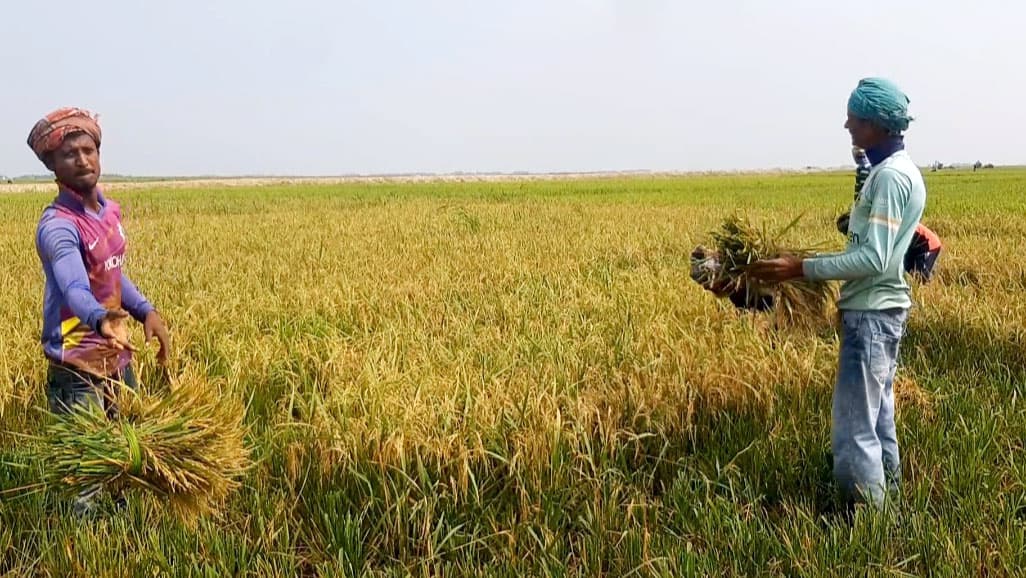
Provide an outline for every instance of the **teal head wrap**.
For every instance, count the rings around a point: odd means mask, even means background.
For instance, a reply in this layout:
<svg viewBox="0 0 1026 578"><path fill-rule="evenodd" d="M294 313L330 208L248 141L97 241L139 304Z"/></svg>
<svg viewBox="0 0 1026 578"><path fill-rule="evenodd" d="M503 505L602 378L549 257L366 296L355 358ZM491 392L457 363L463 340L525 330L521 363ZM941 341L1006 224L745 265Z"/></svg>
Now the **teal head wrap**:
<svg viewBox="0 0 1026 578"><path fill-rule="evenodd" d="M881 78L867 78L861 80L856 88L852 92L848 102L848 110L856 117L871 121L888 130L892 133L898 134L906 130L913 119L908 113L909 98L892 82Z"/></svg>

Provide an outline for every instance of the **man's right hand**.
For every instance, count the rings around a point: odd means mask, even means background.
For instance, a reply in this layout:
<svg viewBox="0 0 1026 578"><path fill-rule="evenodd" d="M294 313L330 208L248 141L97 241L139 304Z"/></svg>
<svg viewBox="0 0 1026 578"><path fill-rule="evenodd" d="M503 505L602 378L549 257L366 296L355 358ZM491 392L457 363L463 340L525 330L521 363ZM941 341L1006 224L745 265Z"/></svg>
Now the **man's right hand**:
<svg viewBox="0 0 1026 578"><path fill-rule="evenodd" d="M101 321L99 329L99 334L108 340L110 346L117 350L126 350L134 352L138 350L129 341L127 326L125 322L129 316L128 312L121 310L110 310Z"/></svg>

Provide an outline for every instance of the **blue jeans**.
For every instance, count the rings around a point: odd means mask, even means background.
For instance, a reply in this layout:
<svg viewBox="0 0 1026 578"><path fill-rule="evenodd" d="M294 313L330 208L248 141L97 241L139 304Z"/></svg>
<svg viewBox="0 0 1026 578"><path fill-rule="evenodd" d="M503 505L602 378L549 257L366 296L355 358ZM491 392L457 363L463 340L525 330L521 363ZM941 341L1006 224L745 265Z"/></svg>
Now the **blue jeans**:
<svg viewBox="0 0 1026 578"><path fill-rule="evenodd" d="M894 416L895 409L893 385L900 345L908 315L904 308L878 311L842 311L842 337L839 359L839 368L833 397L832 420L832 443L834 476L841 494L849 502L866 501L878 506L883 506L888 490L896 493L901 479L900 461Z"/></svg>
<svg viewBox="0 0 1026 578"><path fill-rule="evenodd" d="M137 380L131 365L109 379L86 373L66 365L50 362L47 374L47 396L50 409L53 413L60 414L68 413L77 407L93 403L99 405L111 419L117 416L117 407L113 404L118 382L122 382L131 389L137 389Z"/></svg>

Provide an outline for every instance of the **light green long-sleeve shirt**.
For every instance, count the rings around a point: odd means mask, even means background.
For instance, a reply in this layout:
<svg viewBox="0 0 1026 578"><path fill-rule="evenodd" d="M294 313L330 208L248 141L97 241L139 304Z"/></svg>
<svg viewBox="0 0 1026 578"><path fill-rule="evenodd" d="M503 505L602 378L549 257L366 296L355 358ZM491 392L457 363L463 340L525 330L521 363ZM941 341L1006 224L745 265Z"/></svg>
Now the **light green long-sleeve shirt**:
<svg viewBox="0 0 1026 578"><path fill-rule="evenodd" d="M848 243L844 253L817 256L805 260L803 266L804 276L814 280L843 280L838 307L844 310L881 310L895 308L907 309L911 307L910 289L904 277L904 258L922 215L926 198L926 189L921 173L905 151L898 151L873 168L852 208L848 231Z"/></svg>

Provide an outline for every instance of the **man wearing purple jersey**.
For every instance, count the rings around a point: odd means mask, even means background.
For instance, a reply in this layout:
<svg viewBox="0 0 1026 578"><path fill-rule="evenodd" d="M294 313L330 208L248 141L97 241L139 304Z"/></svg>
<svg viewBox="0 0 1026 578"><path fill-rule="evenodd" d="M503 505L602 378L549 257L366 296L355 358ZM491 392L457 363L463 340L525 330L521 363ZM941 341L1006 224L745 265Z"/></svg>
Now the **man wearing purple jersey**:
<svg viewBox="0 0 1026 578"><path fill-rule="evenodd" d="M99 185L101 131L95 115L77 108L63 108L51 113L36 123L28 138L28 145L55 177L59 188L56 198L43 212L36 232L36 246L45 277L42 347L49 364L47 381L49 406L54 413L64 413L80 406L96 403L112 418L116 413L112 395L117 384L135 387L136 379L131 366L133 347L128 340L125 324L129 315L143 324L146 341L155 337L159 342L158 362L166 364L170 343L167 327L161 316L123 272L127 245L119 204L105 197ZM76 503L76 511L88 506L90 496L82 496Z"/></svg>

